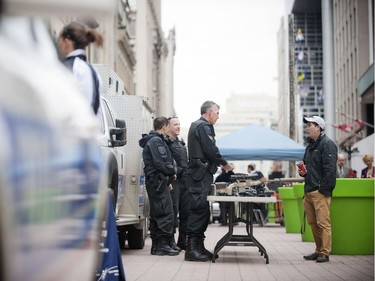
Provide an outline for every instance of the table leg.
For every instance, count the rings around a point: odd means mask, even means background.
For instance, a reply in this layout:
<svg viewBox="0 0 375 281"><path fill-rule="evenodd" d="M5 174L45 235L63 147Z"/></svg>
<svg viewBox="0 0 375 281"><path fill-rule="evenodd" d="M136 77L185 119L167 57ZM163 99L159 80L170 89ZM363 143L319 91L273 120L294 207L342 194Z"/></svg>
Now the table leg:
<svg viewBox="0 0 375 281"><path fill-rule="evenodd" d="M253 224L254 220L253 216L254 212L253 213L254 208L254 204L251 202L249 203L245 203L246 213L246 230L248 235L251 240L258 248L262 256L264 255L264 257L266 260L266 264L270 263L269 262L268 254L267 254L266 250L263 246L253 235Z"/></svg>
<svg viewBox="0 0 375 281"><path fill-rule="evenodd" d="M228 243L231 239L233 234L234 212L234 204L233 202L229 202L229 216L228 221L229 219L228 227L228 231L217 243L215 247L213 255L212 262L215 263L215 258L218 253L224 246L228 244Z"/></svg>
<svg viewBox="0 0 375 281"><path fill-rule="evenodd" d="M266 264L269 264L269 258L266 250L263 246L253 235L253 202L240 202L239 207L240 213L238 218L234 218L234 202L229 202L229 216L228 231L217 243L214 250L212 262L215 263L215 257L222 248L227 245L233 245L233 242L241 242L242 245L247 244L247 246L256 246L261 254L266 260ZM235 222L244 222L246 225L246 229L247 235L233 235L233 226ZM241 204L244 209L246 213L246 218L245 221L242 217L242 211Z"/></svg>

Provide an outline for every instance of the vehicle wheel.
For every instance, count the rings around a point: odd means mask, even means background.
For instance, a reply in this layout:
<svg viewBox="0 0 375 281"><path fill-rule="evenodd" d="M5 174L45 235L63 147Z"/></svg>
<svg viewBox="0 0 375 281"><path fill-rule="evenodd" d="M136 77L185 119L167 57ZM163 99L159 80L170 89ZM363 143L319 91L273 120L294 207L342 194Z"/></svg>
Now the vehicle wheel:
<svg viewBox="0 0 375 281"><path fill-rule="evenodd" d="M139 229L132 225L128 226L128 243L129 249L143 249L145 244L145 221L147 220L144 220L143 223L143 227L140 229Z"/></svg>
<svg viewBox="0 0 375 281"><path fill-rule="evenodd" d="M125 226L119 226L117 227L118 233L118 237L120 249L125 249L126 235L126 230Z"/></svg>

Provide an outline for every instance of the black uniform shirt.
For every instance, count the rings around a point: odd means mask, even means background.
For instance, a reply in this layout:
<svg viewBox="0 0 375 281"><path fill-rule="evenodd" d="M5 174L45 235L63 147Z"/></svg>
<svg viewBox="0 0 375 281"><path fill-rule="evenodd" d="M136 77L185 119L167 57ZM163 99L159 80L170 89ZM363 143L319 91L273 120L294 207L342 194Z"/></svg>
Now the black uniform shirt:
<svg viewBox="0 0 375 281"><path fill-rule="evenodd" d="M227 161L222 156L217 146L216 147L215 133L213 125L209 123L202 117L200 119L192 123L191 127L189 131L189 139L188 143L189 159L200 158L202 157L198 155L200 150L203 152L203 156L208 162L213 164L216 166L222 165L223 166L227 165Z"/></svg>
<svg viewBox="0 0 375 281"><path fill-rule="evenodd" d="M188 158L187 153L187 149L185 143L181 140L177 138L175 140L169 137L167 137L167 142L171 151L173 157L176 162L177 166L177 174L183 173L185 169L186 171L187 166L187 162Z"/></svg>

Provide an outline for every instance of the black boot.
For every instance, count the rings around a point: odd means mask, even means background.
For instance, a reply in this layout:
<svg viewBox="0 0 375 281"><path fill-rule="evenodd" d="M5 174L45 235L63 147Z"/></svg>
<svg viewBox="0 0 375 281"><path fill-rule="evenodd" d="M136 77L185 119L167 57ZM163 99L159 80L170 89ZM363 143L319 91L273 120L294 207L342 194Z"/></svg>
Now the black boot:
<svg viewBox="0 0 375 281"><path fill-rule="evenodd" d="M184 233L179 233L178 242L177 240L177 245L178 245L180 249L185 250L186 250L186 234Z"/></svg>
<svg viewBox="0 0 375 281"><path fill-rule="evenodd" d="M213 253L212 253L205 248L204 243L204 238L199 238L198 241L198 246L201 253L208 256L211 261L213 258ZM218 259L219 257L219 256L217 253L215 256L215 259Z"/></svg>
<svg viewBox="0 0 375 281"><path fill-rule="evenodd" d="M185 260L188 261L199 261L204 262L209 260L209 257L206 255L202 254L199 250L198 242L198 238L196 237L188 237L187 242L187 248L185 254Z"/></svg>
<svg viewBox="0 0 375 281"><path fill-rule="evenodd" d="M157 241L155 238L152 238L151 254L152 255L156 255Z"/></svg>
<svg viewBox="0 0 375 281"><path fill-rule="evenodd" d="M177 245L175 241L174 237L173 235L170 239L170 241L169 246L173 249L179 252L181 252L181 248Z"/></svg>
<svg viewBox="0 0 375 281"><path fill-rule="evenodd" d="M179 254L179 251L172 249L169 245L169 240L166 238L159 238L157 246L155 250L155 255L159 255L162 256L166 255L170 256L174 256Z"/></svg>

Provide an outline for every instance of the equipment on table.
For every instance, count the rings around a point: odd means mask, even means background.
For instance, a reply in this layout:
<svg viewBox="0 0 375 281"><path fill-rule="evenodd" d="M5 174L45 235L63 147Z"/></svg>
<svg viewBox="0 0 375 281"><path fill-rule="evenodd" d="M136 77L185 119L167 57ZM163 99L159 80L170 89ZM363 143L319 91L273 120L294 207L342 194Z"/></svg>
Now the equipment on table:
<svg viewBox="0 0 375 281"><path fill-rule="evenodd" d="M258 175L239 174L235 174L230 177L232 183L222 182L217 182L212 185L212 195L233 196L242 196L263 197L269 197L273 194L261 180L257 179Z"/></svg>

